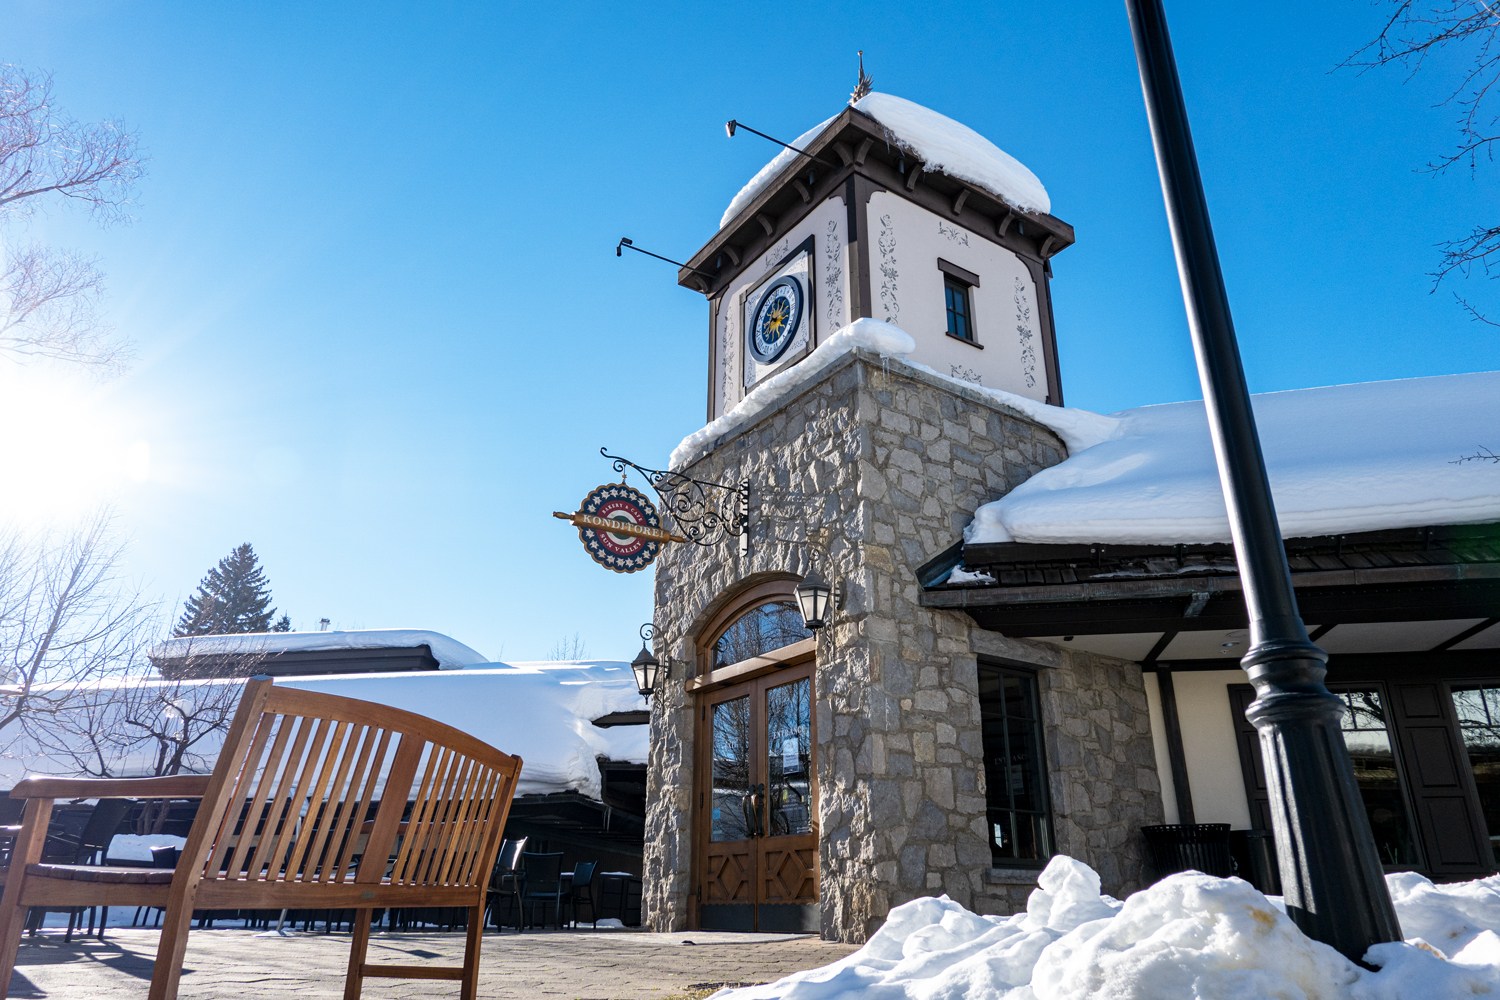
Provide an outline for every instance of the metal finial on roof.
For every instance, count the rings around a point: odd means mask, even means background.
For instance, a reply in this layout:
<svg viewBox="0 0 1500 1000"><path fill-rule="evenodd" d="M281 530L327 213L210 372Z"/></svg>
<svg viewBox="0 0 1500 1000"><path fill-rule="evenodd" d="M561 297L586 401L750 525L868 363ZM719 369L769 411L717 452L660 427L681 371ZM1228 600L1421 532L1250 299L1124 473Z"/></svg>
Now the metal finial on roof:
<svg viewBox="0 0 1500 1000"><path fill-rule="evenodd" d="M856 86L850 97L850 104L856 103L871 92L873 81L865 72L863 65L863 51L858 49L859 63L859 74Z"/></svg>

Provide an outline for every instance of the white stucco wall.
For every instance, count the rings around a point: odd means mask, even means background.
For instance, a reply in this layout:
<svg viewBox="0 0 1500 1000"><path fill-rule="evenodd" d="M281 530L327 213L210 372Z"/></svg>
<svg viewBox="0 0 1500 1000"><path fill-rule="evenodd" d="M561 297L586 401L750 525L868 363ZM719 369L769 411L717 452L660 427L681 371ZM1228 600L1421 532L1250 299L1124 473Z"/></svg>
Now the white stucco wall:
<svg viewBox="0 0 1500 1000"><path fill-rule="evenodd" d="M1230 685L1246 683L1246 675L1239 669L1175 672L1172 676L1196 822L1229 822L1234 829L1247 829L1251 824L1235 733L1235 726L1227 690Z"/></svg>
<svg viewBox="0 0 1500 1000"><path fill-rule="evenodd" d="M810 302L805 308L806 341L790 349L767 374L793 363L853 318L850 314L849 269L847 265L847 214L843 197L832 197L818 206L779 241L753 261L726 288L719 301L714 342L715 375L711 389L711 418L716 418L740 401L748 391L743 380L745 344L744 316L746 295L761 288L795 253L804 240L813 238L809 263Z"/></svg>
<svg viewBox="0 0 1500 1000"><path fill-rule="evenodd" d="M1171 768L1164 717L1161 702L1160 686L1155 673L1145 673L1143 677L1152 734L1154 755L1161 786L1165 823L1181 823L1177 802L1176 791Z"/></svg>
<svg viewBox="0 0 1500 1000"><path fill-rule="evenodd" d="M1017 255L897 195L881 191L871 196L866 217L870 250L872 317L896 324L916 338L917 347L912 359L948 375L1045 402L1048 392L1043 329L1037 303L1037 289L1026 266ZM947 335L943 273L938 267L939 258L979 276L980 282L972 291L972 325L979 348Z"/></svg>

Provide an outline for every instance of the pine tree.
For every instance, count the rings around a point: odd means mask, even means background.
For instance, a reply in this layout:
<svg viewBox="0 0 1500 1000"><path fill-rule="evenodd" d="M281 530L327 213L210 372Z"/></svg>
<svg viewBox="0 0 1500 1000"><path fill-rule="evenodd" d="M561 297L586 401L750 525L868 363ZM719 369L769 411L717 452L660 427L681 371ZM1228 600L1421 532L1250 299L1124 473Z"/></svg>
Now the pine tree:
<svg viewBox="0 0 1500 1000"><path fill-rule="evenodd" d="M270 631L276 612L271 606L270 588L251 545L247 543L237 547L203 577L196 593L186 601L183 613L173 633L177 636L253 633Z"/></svg>

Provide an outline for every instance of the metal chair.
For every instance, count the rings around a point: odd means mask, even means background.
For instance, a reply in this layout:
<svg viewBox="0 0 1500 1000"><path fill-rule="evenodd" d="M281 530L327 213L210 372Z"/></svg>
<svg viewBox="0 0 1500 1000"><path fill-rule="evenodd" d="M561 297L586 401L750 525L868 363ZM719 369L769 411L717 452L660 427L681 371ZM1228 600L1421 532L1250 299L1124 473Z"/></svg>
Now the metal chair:
<svg viewBox="0 0 1500 1000"><path fill-rule="evenodd" d="M564 896L563 881L561 872L563 853L525 853L521 855L524 872L524 880L522 892L522 905L526 915L524 921L526 926L532 926L536 905L550 901L554 909L554 926L560 929Z"/></svg>
<svg viewBox="0 0 1500 1000"><path fill-rule="evenodd" d="M503 922L499 910L499 904L503 899L507 916L513 905L518 933L522 930L522 893L526 876L519 868L527 837L516 839L506 839L503 843L490 882L487 894L489 915L497 930L503 930Z"/></svg>
<svg viewBox="0 0 1500 1000"><path fill-rule="evenodd" d="M579 919L578 912L579 904L587 904L590 912L592 926L597 930L598 909L592 885L597 862L578 862L574 869L569 896L570 925L575 927Z"/></svg>

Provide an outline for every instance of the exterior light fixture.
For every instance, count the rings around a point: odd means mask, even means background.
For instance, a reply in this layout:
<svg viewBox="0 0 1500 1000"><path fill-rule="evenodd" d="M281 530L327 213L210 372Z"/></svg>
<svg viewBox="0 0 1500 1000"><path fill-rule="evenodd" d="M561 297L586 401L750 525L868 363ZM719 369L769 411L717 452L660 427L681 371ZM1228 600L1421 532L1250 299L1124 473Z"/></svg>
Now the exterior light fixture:
<svg viewBox="0 0 1500 1000"><path fill-rule="evenodd" d="M795 589L796 599L806 627L815 632L825 627L830 616L830 603L832 595L832 587L813 568Z"/></svg>
<svg viewBox="0 0 1500 1000"><path fill-rule="evenodd" d="M640 633L642 641L642 648L631 664L639 692L644 697L650 698L659 680L665 677L667 672L646 645L653 636L655 631L653 623L647 623L641 626Z"/></svg>

